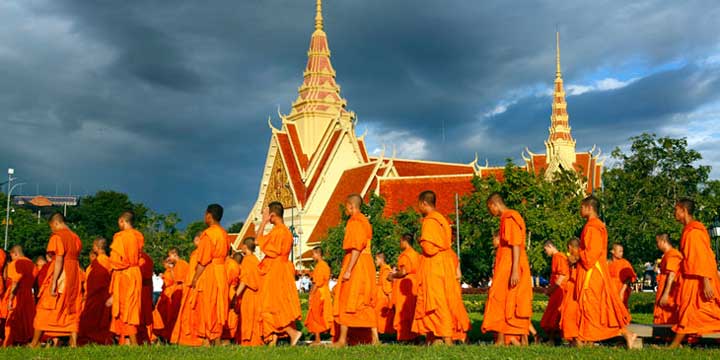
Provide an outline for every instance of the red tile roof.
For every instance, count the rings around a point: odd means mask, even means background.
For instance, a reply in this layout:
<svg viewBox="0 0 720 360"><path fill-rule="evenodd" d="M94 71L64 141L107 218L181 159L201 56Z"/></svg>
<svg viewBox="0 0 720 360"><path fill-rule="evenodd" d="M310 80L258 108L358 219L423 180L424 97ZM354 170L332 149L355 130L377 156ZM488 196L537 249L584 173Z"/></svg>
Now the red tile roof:
<svg viewBox="0 0 720 360"><path fill-rule="evenodd" d="M306 189L301 177L297 162L292 151L290 141L287 133L277 132L276 135L278 142L278 147L284 161L283 162L288 173L288 176L292 183L297 199L300 204L304 205L306 200Z"/></svg>
<svg viewBox="0 0 720 360"><path fill-rule="evenodd" d="M324 208L314 229L308 240L309 243L313 243L318 242L327 235L328 229L339 224L342 218L340 211L340 205L343 204L348 195L361 192L369 179L375 175L376 162L355 168L346 170L343 174Z"/></svg>
<svg viewBox="0 0 720 360"><path fill-rule="evenodd" d="M474 170L472 166L467 164L431 162L411 160L393 160L394 167L398 172L399 176L420 176L443 175L473 174Z"/></svg>
<svg viewBox="0 0 720 360"><path fill-rule="evenodd" d="M389 216L405 210L416 205L418 196L422 191L431 190L435 192L437 196L437 210L444 214L448 215L455 212L455 194L462 196L468 194L474 190L472 183L473 175L458 176L438 176L434 177L400 178L386 178L380 179L380 194L386 201L384 212L384 216Z"/></svg>
<svg viewBox="0 0 720 360"><path fill-rule="evenodd" d="M490 168L482 168L480 171L480 177L485 178L494 177L496 180L501 182L504 181L504 174L505 168L503 167L494 167Z"/></svg>

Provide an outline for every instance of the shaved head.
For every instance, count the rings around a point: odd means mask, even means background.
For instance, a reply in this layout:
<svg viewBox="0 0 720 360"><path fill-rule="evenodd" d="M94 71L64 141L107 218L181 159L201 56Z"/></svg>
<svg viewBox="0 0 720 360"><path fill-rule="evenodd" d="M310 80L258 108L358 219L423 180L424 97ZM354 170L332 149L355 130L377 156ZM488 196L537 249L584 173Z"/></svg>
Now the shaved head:
<svg viewBox="0 0 720 360"><path fill-rule="evenodd" d="M56 212L52 214L49 219L49 223L57 222L61 224L65 224L65 216L60 212Z"/></svg>
<svg viewBox="0 0 720 360"><path fill-rule="evenodd" d="M668 233L661 233L657 235L656 236L656 240L659 242L664 242L671 243L670 237Z"/></svg>
<svg viewBox="0 0 720 360"><path fill-rule="evenodd" d="M578 238L573 238L567 243L568 247L580 248L579 247L580 243Z"/></svg>
<svg viewBox="0 0 720 360"><path fill-rule="evenodd" d="M10 253L13 254L17 256L24 256L24 254L23 247L20 245L15 245L10 249Z"/></svg>
<svg viewBox="0 0 720 360"><path fill-rule="evenodd" d="M590 208L596 213L594 214L599 214L600 210L600 200L596 197L591 195L582 200L582 205Z"/></svg>
<svg viewBox="0 0 720 360"><path fill-rule="evenodd" d="M281 219L283 218L284 214L284 209L283 204L277 201L273 201L268 205L269 211L272 215L273 214Z"/></svg>
<svg viewBox="0 0 720 360"><path fill-rule="evenodd" d="M346 200L349 204L350 203L358 209L362 206L363 202L363 200L361 196L357 194L351 194L353 195L349 195Z"/></svg>
<svg viewBox="0 0 720 360"><path fill-rule="evenodd" d="M676 204L676 206L683 207L681 208L685 209L690 216L694 216L696 205L694 200L687 198L681 198Z"/></svg>
<svg viewBox="0 0 720 360"><path fill-rule="evenodd" d="M102 237L97 237L93 242L93 250L96 251L101 250L104 254L106 251L107 245L107 241L106 239Z"/></svg>
<svg viewBox="0 0 720 360"><path fill-rule="evenodd" d="M486 203L494 203L500 205L505 205L505 202L503 196L498 192L493 192L493 193L489 195L486 201Z"/></svg>
<svg viewBox="0 0 720 360"><path fill-rule="evenodd" d="M122 212L119 218L123 220L128 224L131 226L134 226L135 218L135 214L132 210L129 210Z"/></svg>
<svg viewBox="0 0 720 360"><path fill-rule="evenodd" d="M418 198L419 201L427 204L431 206L431 207L435 207L436 205L437 198L435 192L428 190L421 192Z"/></svg>
<svg viewBox="0 0 720 360"><path fill-rule="evenodd" d="M249 252L254 252L256 247L255 240L255 238L251 237L247 237L249 238L245 238L242 243L247 248Z"/></svg>

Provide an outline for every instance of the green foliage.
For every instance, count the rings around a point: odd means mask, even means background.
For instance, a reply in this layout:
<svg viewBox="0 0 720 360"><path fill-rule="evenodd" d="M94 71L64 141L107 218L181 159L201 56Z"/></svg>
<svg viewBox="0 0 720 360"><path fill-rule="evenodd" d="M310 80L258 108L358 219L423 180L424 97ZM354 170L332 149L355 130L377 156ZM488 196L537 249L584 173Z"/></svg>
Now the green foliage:
<svg viewBox="0 0 720 360"><path fill-rule="evenodd" d="M660 254L655 248L655 235L661 232L669 232L676 245L682 227L674 220L673 213L674 204L681 197L694 198L698 203L698 219L708 224L716 217L720 201L720 184L716 181L708 181L710 167L696 164L702 158L699 152L688 148L687 139L660 138L653 134L643 134L632 138L632 144L628 154L616 148L612 154L616 162L612 168L606 171L603 177L604 189L602 193L603 213L608 229L610 242L618 242L623 244L625 249L625 257L635 264L656 260Z"/></svg>
<svg viewBox="0 0 720 360"><path fill-rule="evenodd" d="M238 222L231 225L227 228L227 232L230 233L239 233L244 225L244 222Z"/></svg>
<svg viewBox="0 0 720 360"><path fill-rule="evenodd" d="M494 192L502 193L507 206L520 212L524 219L528 228L527 245L528 258L534 273L545 274L549 272L549 262L543 251L543 244L550 239L562 250L566 243L579 232L583 223L579 215L579 206L583 193L580 189L580 181L575 172L565 171L558 173L553 181L547 181L542 174L536 175L516 166L509 160L504 171L504 181L500 182L492 178L475 178L473 182L475 189L472 193L462 198L460 222L462 271L465 281L476 283L491 276L494 259L492 241L492 235L498 228L498 220L489 214L486 204L487 197Z"/></svg>
<svg viewBox="0 0 720 360"><path fill-rule="evenodd" d="M78 226L76 230L83 240L87 239L90 240L95 237L103 237L110 241L112 240L114 233L118 231L117 221L119 216L123 211L132 210L135 214L135 220L137 224L144 223L148 210L143 204L131 202L128 195L113 191L100 191L93 195L84 197L80 199L79 207L69 207L67 213L67 222Z"/></svg>
<svg viewBox="0 0 720 360"><path fill-rule="evenodd" d="M43 218L38 219L37 214L30 210L19 207L13 206L14 211L10 213L10 221L11 225L8 228L8 249L15 245L21 245L26 255L32 259L39 255L44 255L47 242L50 234L50 230L46 220ZM2 215L3 224L1 228L3 247L4 245L4 233L5 229L4 222L6 214L3 210ZM5 194L0 194L0 203L6 204L7 198Z"/></svg>

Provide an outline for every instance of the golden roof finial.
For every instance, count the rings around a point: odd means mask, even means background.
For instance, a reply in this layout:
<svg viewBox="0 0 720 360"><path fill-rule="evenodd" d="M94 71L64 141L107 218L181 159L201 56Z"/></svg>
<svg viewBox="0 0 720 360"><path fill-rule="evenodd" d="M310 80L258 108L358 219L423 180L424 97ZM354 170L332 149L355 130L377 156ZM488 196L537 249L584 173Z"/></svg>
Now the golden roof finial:
<svg viewBox="0 0 720 360"><path fill-rule="evenodd" d="M322 5L322 0L317 0L316 5L316 6L315 29L318 30L322 31L323 30L323 26Z"/></svg>
<svg viewBox="0 0 720 360"><path fill-rule="evenodd" d="M560 31L556 31L556 75L557 77L561 77L560 53L560 51L559 32Z"/></svg>

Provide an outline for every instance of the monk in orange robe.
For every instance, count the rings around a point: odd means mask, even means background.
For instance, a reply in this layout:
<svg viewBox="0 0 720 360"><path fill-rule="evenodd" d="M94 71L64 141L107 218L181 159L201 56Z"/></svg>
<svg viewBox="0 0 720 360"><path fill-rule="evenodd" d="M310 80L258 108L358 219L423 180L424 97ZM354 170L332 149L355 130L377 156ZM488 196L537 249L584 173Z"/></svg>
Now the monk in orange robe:
<svg viewBox="0 0 720 360"><path fill-rule="evenodd" d="M179 313L183 297L183 285L188 274L189 266L187 262L179 257L179 251L176 247L172 247L168 250L166 262L166 270L163 275L163 292L160 298L153 314L153 330L156 335L166 341L170 341Z"/></svg>
<svg viewBox="0 0 720 360"><path fill-rule="evenodd" d="M120 231L115 234L111 246L110 258L112 269L110 291L111 296L106 303L107 307L112 307L112 320L110 330L119 337L121 343L125 342L124 338L128 337L130 346L138 345L137 331L140 324L142 288L142 273L140 267L141 252L144 245L144 235L133 228L135 214L131 211L125 211L119 216L118 223Z"/></svg>
<svg viewBox="0 0 720 360"><path fill-rule="evenodd" d="M371 251L372 227L366 216L361 213L362 197L356 194L348 196L345 206L346 213L349 217L346 226L343 247L345 254L341 268L341 276L337 284L338 290L338 295L335 299L333 306L335 321L340 327L339 335L335 347L342 347L347 345L348 328L357 328L370 329L372 344L379 344L379 339L375 307L377 302L377 294L375 272Z"/></svg>
<svg viewBox="0 0 720 360"><path fill-rule="evenodd" d="M262 337L263 335L263 327L261 315L261 307L260 288L262 281L259 270L259 266L260 262L254 254L256 246L254 238L244 238L240 249L244 255L241 263L240 274L240 281L235 293L235 301L240 303L240 319L241 323L236 342L244 346L259 346L264 344Z"/></svg>
<svg viewBox="0 0 720 360"><path fill-rule="evenodd" d="M5 321L8 315L8 306L6 298L7 294L6 290L10 285L5 283L7 280L5 275L6 273L6 264L7 256L6 252L2 249L0 249L0 339L4 339L4 331Z"/></svg>
<svg viewBox="0 0 720 360"><path fill-rule="evenodd" d="M262 277L262 285L260 286L261 312L264 340L272 345L276 343L278 336L288 334L291 346L295 346L303 334L296 329L295 321L301 318L300 304L294 279L295 270L293 265L288 258L292 249L293 241L292 234L283 221L284 208L280 202L272 202L264 209L257 242L265 256L259 265L259 270ZM264 234L265 228L269 223L274 226L268 234Z"/></svg>
<svg viewBox="0 0 720 360"><path fill-rule="evenodd" d="M626 308L629 309L629 298L632 290L631 285L633 282L637 281L637 276L631 264L627 260L623 258L624 249L622 245L618 243L613 244L611 254L613 259L608 263L608 268L612 281L620 296Z"/></svg>
<svg viewBox="0 0 720 360"><path fill-rule="evenodd" d="M212 204L207 207L205 214L205 222L208 227L200 236L197 263L193 279L190 284L191 288L197 289L197 304L200 314L200 324L199 335L205 344L219 345L223 327L226 322L229 308L229 292L227 275L225 269L225 261L229 247L227 233L220 225L223 214L223 208L217 204Z"/></svg>
<svg viewBox="0 0 720 360"><path fill-rule="evenodd" d="M312 251L312 256L315 261L315 267L311 275L313 285L309 297L309 307L306 319L304 324L308 331L316 335L312 344L316 346L321 344L321 334L330 331L333 326L333 315L331 293L328 284L330 278L331 272L329 265L323 259L323 251L321 247L315 247Z"/></svg>
<svg viewBox="0 0 720 360"><path fill-rule="evenodd" d="M223 328L222 339L225 345L236 338L239 325L240 308L231 302L235 294L240 281L240 262L243 256L234 253L231 249L225 261L225 269L228 282L229 294L228 302L230 303L226 322Z"/></svg>
<svg viewBox="0 0 720 360"><path fill-rule="evenodd" d="M656 304L654 310L654 316L653 323L658 325L677 324L678 320L678 295L682 278L681 271L683 256L679 251L672 246L669 235L666 233L656 235L656 243L658 248L663 254L661 261L659 265L660 273L657 278Z"/></svg>
<svg viewBox="0 0 720 360"><path fill-rule="evenodd" d="M34 281L35 267L32 261L24 256L23 248L17 244L11 249L10 254L12 258L12 262L7 265L7 276L11 283L10 287L6 290L8 293L8 314L5 326L5 336L3 344L4 347L26 344L33 338L33 322L35 314L35 304L32 289Z"/></svg>
<svg viewBox="0 0 720 360"><path fill-rule="evenodd" d="M171 335L170 343L188 346L201 346L203 342L199 335L200 319L199 307L197 305L197 290L188 286L182 286L182 296L180 302L180 306ZM189 285L194 277L198 259L198 251L197 247L201 237L198 235L194 237L193 242L196 248L190 255L187 273L183 283ZM179 265L181 261L177 260L175 266ZM181 279L174 275L174 279ZM173 255L168 255L172 259Z"/></svg>
<svg viewBox="0 0 720 360"><path fill-rule="evenodd" d="M95 256L86 273L86 294L85 305L80 315L79 332L79 340L81 344L94 343L104 345L112 344L113 340L113 335L110 331L110 325L112 317L111 309L105 305L110 297L110 287L112 266L109 258L106 253L107 241L103 238L94 239L92 252Z"/></svg>
<svg viewBox="0 0 720 360"><path fill-rule="evenodd" d="M392 273L392 269L386 262L384 253L377 253L375 257L375 262L378 268L377 289L376 311L377 321L377 329L380 334L392 334L395 332L393 327L394 311L392 304L392 281L388 280L388 276Z"/></svg>
<svg viewBox="0 0 720 360"><path fill-rule="evenodd" d="M49 268L49 262L52 261L51 254L47 254L44 256L38 256L35 261L36 267L38 270L36 274L34 286L34 292L35 300L37 301L39 296L40 288L44 280L47 275Z"/></svg>
<svg viewBox="0 0 720 360"><path fill-rule="evenodd" d="M45 278L40 288L34 323L34 334L30 347L37 347L43 332L66 335L70 336L69 346L76 347L79 322L78 304L81 291L82 272L78 260L82 245L79 237L67 227L63 213L56 213L50 217L49 223L52 233L47 247L46 252L54 255L52 260L49 264L49 273Z"/></svg>
<svg viewBox="0 0 720 360"><path fill-rule="evenodd" d="M462 317L466 312L462 302L460 285L457 278L458 274L458 266L456 257L451 249L452 230L446 218L435 209L436 199L435 193L431 191L424 191L419 195L418 208L423 217L421 232L419 242L423 251L417 272L418 284L415 318L411 331L418 334L426 335L428 342L443 343L453 345L453 339L459 331L468 331L469 326Z"/></svg>
<svg viewBox="0 0 720 360"><path fill-rule="evenodd" d="M455 311L454 333L451 339L455 342L465 343L467 340L467 333L470 329L470 319L464 306L462 299L462 290L461 286L462 278L462 274L460 266L460 259L456 252L451 247L450 252L452 256L454 266L456 269L456 274L457 286L455 286L456 294L451 297L456 302L451 306Z"/></svg>
<svg viewBox="0 0 720 360"><path fill-rule="evenodd" d="M152 342L153 330L153 286L152 279L154 272L154 262L147 253L140 251L140 257L139 264L142 280L140 303L140 323L138 326L137 339L139 344L148 344Z"/></svg>
<svg viewBox="0 0 720 360"><path fill-rule="evenodd" d="M509 343L516 345L521 345L529 334L530 320L532 313L532 281L526 251L526 229L524 220L518 212L508 208L500 194L496 193L490 195L487 201L488 210L494 216L500 218L499 245L496 251L492 286L489 291L482 328L483 332L491 331L496 333L496 345L503 345Z"/></svg>
<svg viewBox="0 0 720 360"><path fill-rule="evenodd" d="M612 282L607 264L607 231L604 223L598 218L599 200L593 196L584 199L581 204L581 216L587 220L580 239L580 257L577 275L575 294L578 304L579 329L578 336L578 345L589 342L601 341L619 336L624 337L628 348L632 348L637 336L626 328L630 320L630 314L620 299L619 294Z"/></svg>
<svg viewBox="0 0 720 360"><path fill-rule="evenodd" d="M569 263L566 255L560 252L552 241L547 241L544 246L544 250L547 256L551 257L551 268L550 285L545 291L549 298L547 307L540 323L541 328L545 331L551 342L555 342L561 334L560 327L561 309L565 295L565 287L569 274Z"/></svg>
<svg viewBox="0 0 720 360"><path fill-rule="evenodd" d="M694 334L701 335L720 332L720 282L715 255L712 249L708 232L703 224L694 219L695 204L693 200L687 199L681 199L675 206L674 215L677 221L684 225L680 245L680 250L683 256L682 267L682 278L678 298L678 322L672 328L676 335L670 347L679 347L687 334Z"/></svg>
<svg viewBox="0 0 720 360"><path fill-rule="evenodd" d="M565 294L561 308L560 328L564 339L574 345L578 336L578 305L575 296L575 292L577 276L577 264L579 260L579 239L573 238L567 243L569 270L569 278L565 285Z"/></svg>
<svg viewBox="0 0 720 360"><path fill-rule="evenodd" d="M417 279L416 275L420 260L420 256L413 248L414 239L412 234L404 234L400 240L400 245L401 253L398 258L397 270L388 275L388 280L393 281L392 300L395 311L393 326L397 333L397 340L403 342L412 341L417 338L417 334L411 331L415 313L415 307L417 296Z"/></svg>

